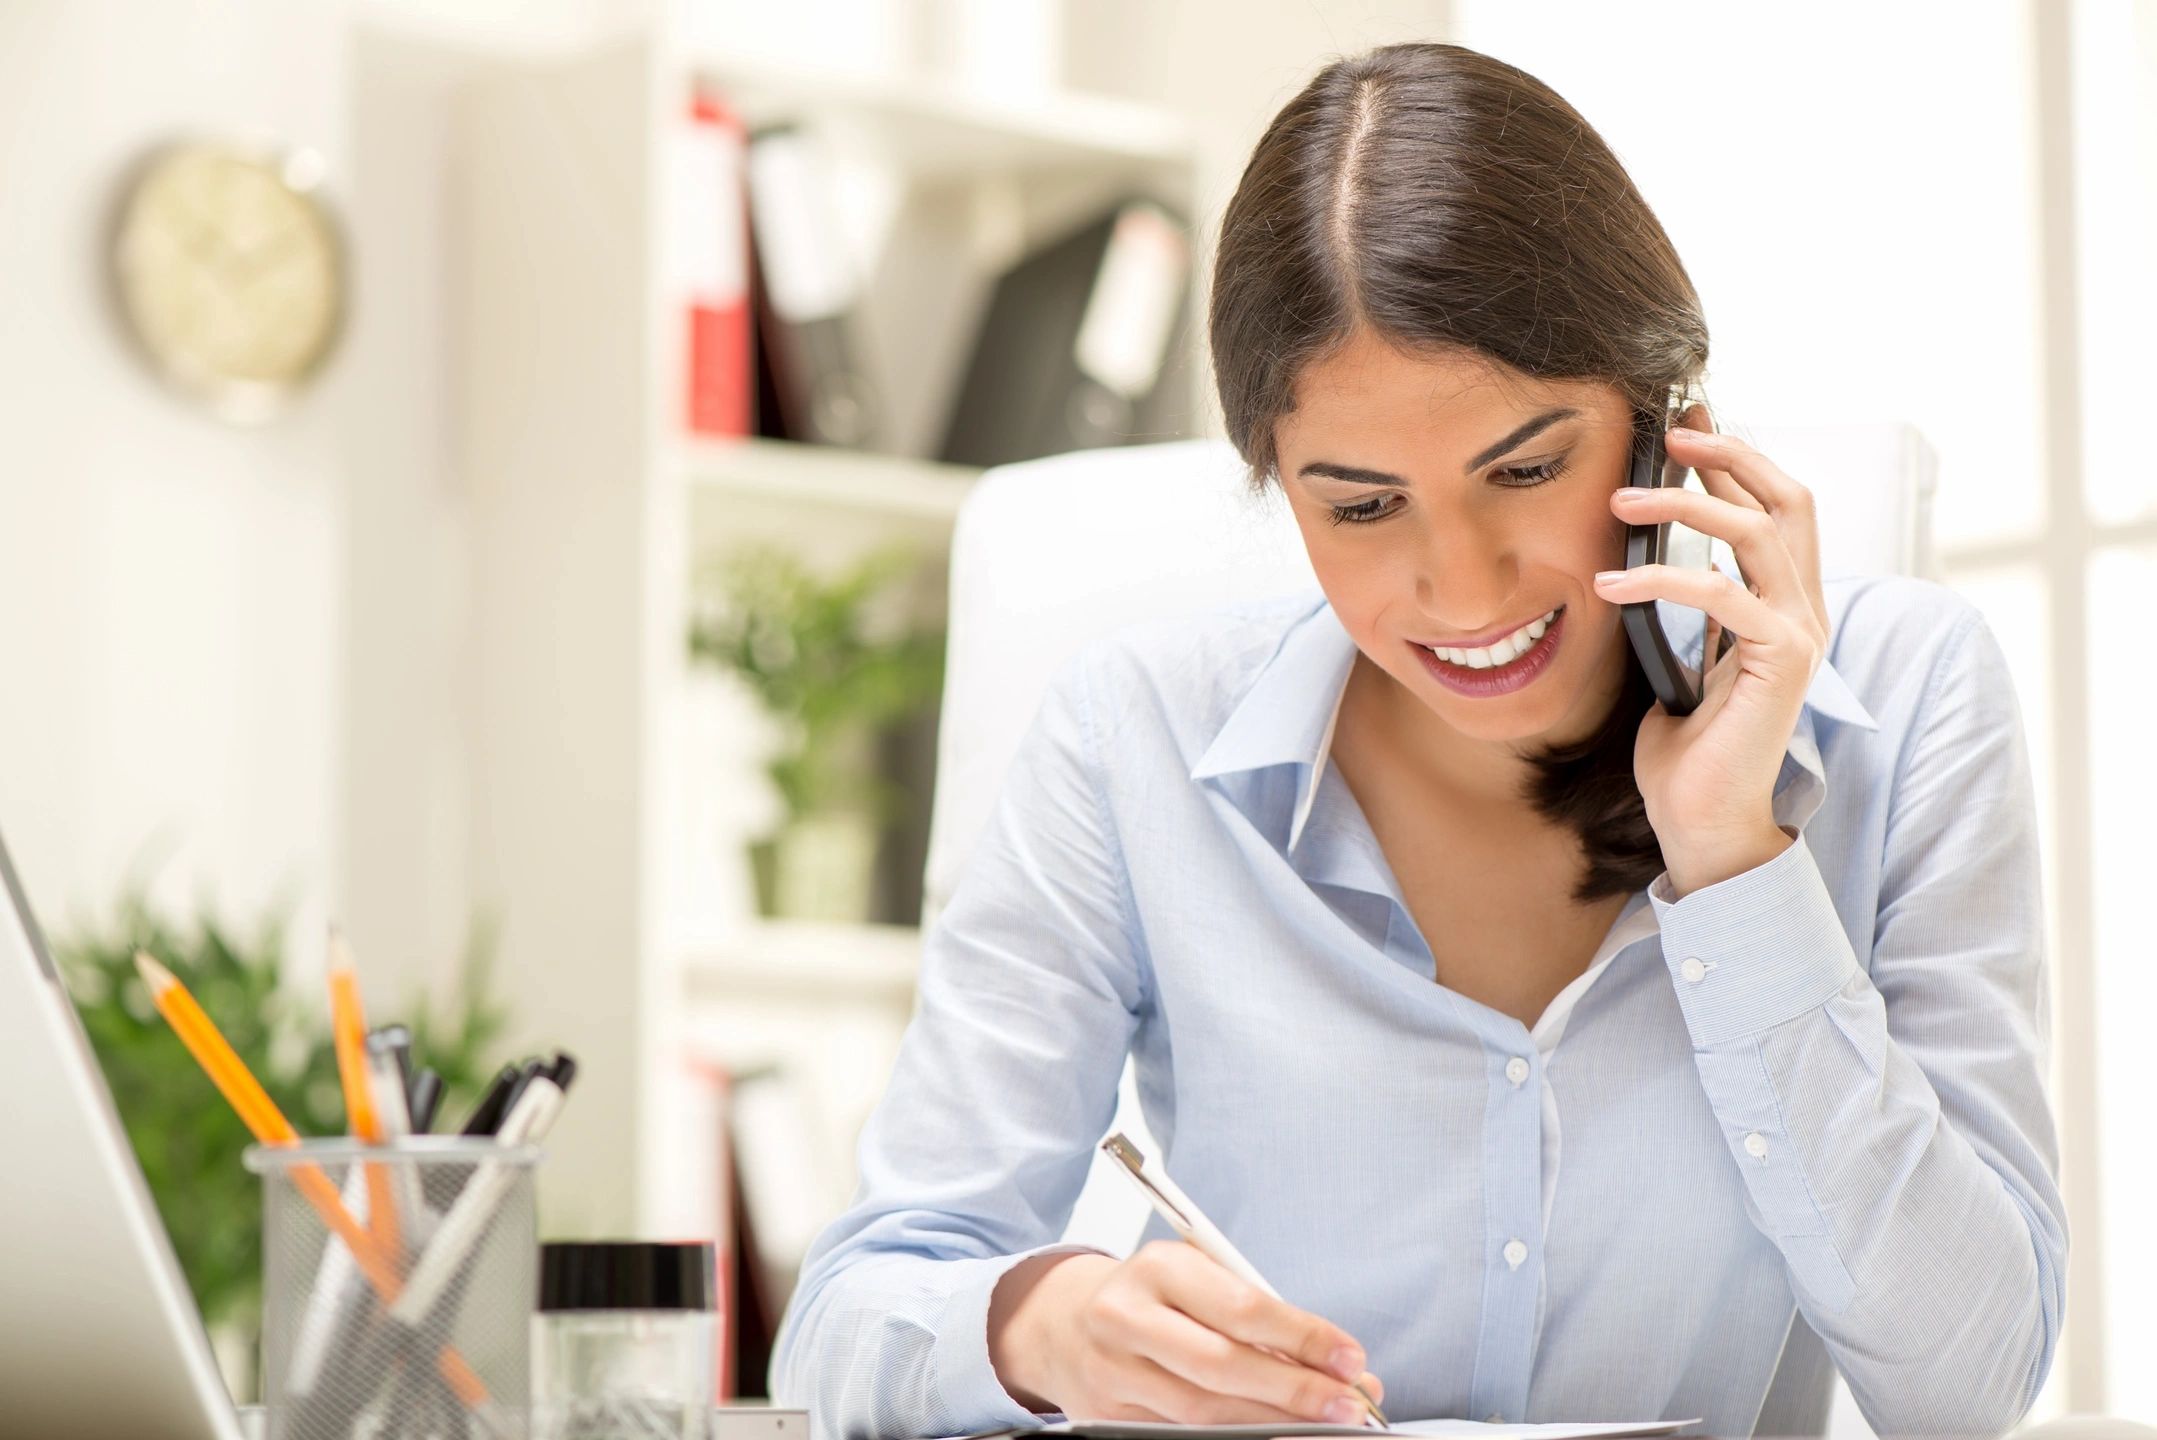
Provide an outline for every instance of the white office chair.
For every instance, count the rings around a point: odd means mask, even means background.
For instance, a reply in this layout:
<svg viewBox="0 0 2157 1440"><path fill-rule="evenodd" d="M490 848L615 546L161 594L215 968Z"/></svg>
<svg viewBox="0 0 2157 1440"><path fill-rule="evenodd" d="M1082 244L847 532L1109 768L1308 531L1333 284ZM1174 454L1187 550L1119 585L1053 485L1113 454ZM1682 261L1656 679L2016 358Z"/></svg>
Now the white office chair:
<svg viewBox="0 0 2157 1440"><path fill-rule="evenodd" d="M1128 621L1306 588L1316 583L1292 517L1277 491L1254 497L1233 448L1218 439L1086 451L999 467L985 473L962 507L952 543L948 649L922 924L929 926L949 898L1052 673L1083 643ZM1911 426L1887 424L1728 426L1813 491L1819 500L1822 572L1933 576L1929 510L1937 471L1934 453ZM1064 1238L1127 1254L1147 1217L1145 1203L1098 1152ZM1150 1147L1127 1063L1113 1127ZM1834 1435L1865 1432L1846 1395L1838 1395Z"/></svg>

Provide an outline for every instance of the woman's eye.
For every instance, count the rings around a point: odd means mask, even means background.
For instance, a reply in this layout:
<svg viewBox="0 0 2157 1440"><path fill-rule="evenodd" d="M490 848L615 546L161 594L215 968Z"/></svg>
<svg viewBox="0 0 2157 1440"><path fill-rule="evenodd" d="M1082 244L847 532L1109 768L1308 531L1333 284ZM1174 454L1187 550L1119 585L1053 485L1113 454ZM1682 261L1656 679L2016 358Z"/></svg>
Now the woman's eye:
<svg viewBox="0 0 2157 1440"><path fill-rule="evenodd" d="M1554 480L1564 471L1569 456L1560 456L1536 466L1503 470L1502 474L1512 478L1505 482L1508 488L1528 488Z"/></svg>
<svg viewBox="0 0 2157 1440"><path fill-rule="evenodd" d="M1365 523L1382 518L1392 512L1385 507L1385 502L1394 497L1388 496L1380 496L1352 505L1330 507L1330 519L1332 524L1353 523Z"/></svg>

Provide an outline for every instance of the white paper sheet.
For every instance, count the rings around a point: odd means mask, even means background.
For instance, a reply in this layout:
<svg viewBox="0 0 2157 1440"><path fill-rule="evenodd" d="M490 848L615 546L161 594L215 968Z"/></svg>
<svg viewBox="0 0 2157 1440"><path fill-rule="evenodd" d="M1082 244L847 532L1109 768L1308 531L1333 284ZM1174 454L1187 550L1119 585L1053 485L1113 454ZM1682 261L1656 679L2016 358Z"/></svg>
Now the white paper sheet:
<svg viewBox="0 0 2157 1440"><path fill-rule="evenodd" d="M1423 1436L1456 1437L1460 1440L1605 1440L1609 1437L1652 1436L1670 1434L1694 1421L1627 1423L1592 1423L1492 1424L1462 1420L1441 1419L1395 1423L1391 1432Z"/></svg>
<svg viewBox="0 0 2157 1440"><path fill-rule="evenodd" d="M1187 1425L1116 1421L1064 1421L1019 1430L989 1433L1022 1437L1049 1436L1093 1437L1097 1440L1295 1440L1299 1437L1380 1437L1391 1435L1438 1437L1442 1440L1615 1440L1619 1437L1666 1436L1699 1420L1520 1424L1490 1424L1453 1418L1398 1422L1385 1430L1359 1426Z"/></svg>

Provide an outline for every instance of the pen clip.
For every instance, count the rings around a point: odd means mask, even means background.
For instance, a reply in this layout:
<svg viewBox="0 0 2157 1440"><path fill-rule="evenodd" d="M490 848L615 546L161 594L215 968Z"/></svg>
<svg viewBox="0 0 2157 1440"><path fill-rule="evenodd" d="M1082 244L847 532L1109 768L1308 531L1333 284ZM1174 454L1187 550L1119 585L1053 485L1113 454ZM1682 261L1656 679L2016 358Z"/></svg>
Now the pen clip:
<svg viewBox="0 0 2157 1440"><path fill-rule="evenodd" d="M1188 1236L1194 1226L1176 1197L1167 1193L1145 1170L1145 1157L1120 1131L1102 1140L1100 1148L1117 1160L1136 1183L1158 1202L1166 1216L1174 1222L1180 1232Z"/></svg>

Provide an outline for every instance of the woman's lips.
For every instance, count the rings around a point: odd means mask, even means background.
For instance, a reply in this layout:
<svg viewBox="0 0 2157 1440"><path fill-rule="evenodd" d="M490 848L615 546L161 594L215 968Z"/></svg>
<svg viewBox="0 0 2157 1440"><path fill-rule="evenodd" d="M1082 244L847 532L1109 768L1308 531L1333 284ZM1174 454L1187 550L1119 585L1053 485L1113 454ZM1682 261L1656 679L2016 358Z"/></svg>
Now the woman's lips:
<svg viewBox="0 0 2157 1440"><path fill-rule="evenodd" d="M1514 692L1530 684L1548 669L1561 641L1567 611L1561 605L1540 638L1529 649L1505 664L1479 670L1453 664L1438 657L1426 646L1416 642L1409 642L1426 670L1441 684L1451 691L1473 698L1487 698Z"/></svg>

